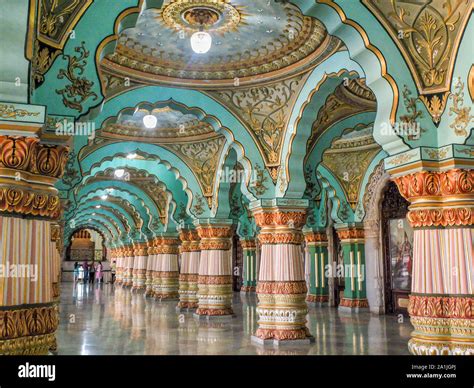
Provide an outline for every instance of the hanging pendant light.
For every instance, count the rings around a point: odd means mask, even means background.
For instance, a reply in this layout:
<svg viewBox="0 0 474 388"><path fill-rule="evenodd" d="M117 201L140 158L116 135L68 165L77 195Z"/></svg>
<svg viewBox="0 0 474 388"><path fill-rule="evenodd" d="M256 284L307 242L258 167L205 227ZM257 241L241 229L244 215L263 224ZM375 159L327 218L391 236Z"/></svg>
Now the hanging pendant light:
<svg viewBox="0 0 474 388"><path fill-rule="evenodd" d="M202 54L207 53L210 49L212 45L212 38L210 34L204 31L200 30L200 31L193 33L190 39L191 46L193 51L198 54Z"/></svg>

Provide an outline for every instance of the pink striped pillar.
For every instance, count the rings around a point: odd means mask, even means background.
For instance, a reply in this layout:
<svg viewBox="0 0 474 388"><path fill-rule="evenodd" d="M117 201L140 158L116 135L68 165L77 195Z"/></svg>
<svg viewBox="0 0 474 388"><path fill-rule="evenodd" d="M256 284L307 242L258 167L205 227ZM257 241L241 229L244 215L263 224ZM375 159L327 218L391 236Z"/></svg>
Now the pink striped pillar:
<svg viewBox="0 0 474 388"><path fill-rule="evenodd" d="M445 171L422 171L394 178L401 194L411 203L407 217L414 229L414 236L412 271L412 291L410 298L408 311L414 328L408 346L412 354L459 354L474 355L474 253L473 244L474 234L472 226L474 222L474 170L452 169Z"/></svg>
<svg viewBox="0 0 474 388"><path fill-rule="evenodd" d="M253 213L257 224L260 228L258 238L261 243L261 257L259 275L257 283L258 306L257 311L259 317L257 330L253 340L265 343L265 340L274 340L278 345L278 341L295 340L304 340L309 342L312 338L306 326L307 305L305 301L307 290L305 279L301 245L303 241L302 227L304 226L306 218L306 211L300 208L278 207L260 207L253 207Z"/></svg>

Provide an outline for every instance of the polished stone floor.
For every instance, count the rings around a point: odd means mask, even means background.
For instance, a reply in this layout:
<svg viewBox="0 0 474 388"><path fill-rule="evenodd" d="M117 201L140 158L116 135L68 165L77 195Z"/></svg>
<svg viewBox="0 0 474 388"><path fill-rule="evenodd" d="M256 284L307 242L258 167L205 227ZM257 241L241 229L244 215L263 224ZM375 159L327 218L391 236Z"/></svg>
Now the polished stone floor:
<svg viewBox="0 0 474 388"><path fill-rule="evenodd" d="M412 327L407 318L401 324L396 316L383 315L379 316L368 313L353 314L340 312L336 308L322 307L311 307L308 316L308 326L315 339L314 344L296 346L292 345L263 347L251 342L251 335L256 329L256 296L243 297L236 293L233 300L236 317L220 322L199 321L193 318L193 313L176 313L176 302L159 302L145 298L141 295L132 294L129 289L115 288L111 285L78 285L74 287L72 283L63 283L61 291L60 318L60 326L58 332L58 355L141 355L145 354L164 355L345 355L387 354L400 355L408 354L407 343Z"/></svg>

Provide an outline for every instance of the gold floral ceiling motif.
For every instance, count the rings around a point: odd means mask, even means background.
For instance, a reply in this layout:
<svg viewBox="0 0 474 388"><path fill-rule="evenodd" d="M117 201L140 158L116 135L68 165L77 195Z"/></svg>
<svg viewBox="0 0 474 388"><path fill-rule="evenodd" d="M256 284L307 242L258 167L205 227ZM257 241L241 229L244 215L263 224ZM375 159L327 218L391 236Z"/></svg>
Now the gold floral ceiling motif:
<svg viewBox="0 0 474 388"><path fill-rule="evenodd" d="M420 0L416 1L394 0L361 0L384 26L401 51L415 80L421 99L429 111L435 124L439 123L441 115L445 110L447 97L450 91L454 63L460 40L472 11L474 3L470 0Z"/></svg>
<svg viewBox="0 0 474 388"><path fill-rule="evenodd" d="M32 61L32 78L35 87L39 86L44 80L44 76L51 66L55 59L62 51L67 40L70 36L70 33L86 10L92 4L93 0L38 0L30 0L30 6L31 20L37 20L36 24L30 24L29 27L27 49L27 57Z"/></svg>
<svg viewBox="0 0 474 388"><path fill-rule="evenodd" d="M328 96L324 105L319 111L317 117L312 126L312 132L307 143L307 155L310 154L320 136L329 128L336 123L343 119L359 113L368 112L376 112L376 99L374 93L365 85L365 79L356 78L340 84L331 95Z"/></svg>
<svg viewBox="0 0 474 388"><path fill-rule="evenodd" d="M338 139L333 142L330 148L323 153L323 157L322 164L330 171L340 184L352 209L356 209L362 183L367 170L374 157L380 152L381 148L375 141L372 136L372 126L367 127L360 125L352 129L346 130L344 134Z"/></svg>
<svg viewBox="0 0 474 388"><path fill-rule="evenodd" d="M241 119L250 131L258 146L273 180L276 181L281 159L282 142L288 123L291 110L308 75L307 73L283 81L264 86L208 92L211 96L229 108L235 115Z"/></svg>
<svg viewBox="0 0 474 388"><path fill-rule="evenodd" d="M161 9L150 8L141 12L135 26L125 29L118 35L115 51L104 56L100 63L101 74L129 79L142 84L168 84L182 86L189 85L209 89L216 89L224 87L249 85L288 77L311 68L339 48L340 42L337 38L329 36L323 25L314 18L304 16L297 7L289 3L274 3L269 7L266 0L241 0L236 4L221 0L194 1L168 0L163 3ZM200 29L198 21L203 16L195 9L208 9L207 20L211 20L205 28L213 38L211 50L204 55L198 55L193 52L190 45L190 35Z"/></svg>
<svg viewBox="0 0 474 388"><path fill-rule="evenodd" d="M180 158L190 167L197 179L201 187L202 191L208 202L210 208L212 205L212 201L215 185L215 178L217 173L218 165L220 159L227 139L223 135L219 135L213 138L201 141L185 142L179 142L162 144L163 147L168 149Z"/></svg>

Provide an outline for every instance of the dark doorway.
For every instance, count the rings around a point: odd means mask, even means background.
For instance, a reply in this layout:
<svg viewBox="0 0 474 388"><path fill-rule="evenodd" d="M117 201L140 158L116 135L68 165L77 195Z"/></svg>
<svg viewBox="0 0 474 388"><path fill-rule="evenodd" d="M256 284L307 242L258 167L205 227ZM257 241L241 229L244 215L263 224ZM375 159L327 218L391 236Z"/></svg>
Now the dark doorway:
<svg viewBox="0 0 474 388"><path fill-rule="evenodd" d="M409 293L411 292L411 281L413 250L413 231L406 218L408 211L409 202L401 196L395 183L389 182L387 189L385 192L382 204L383 240L384 260L384 275L385 299L386 313L398 313L407 314L408 300Z"/></svg>

